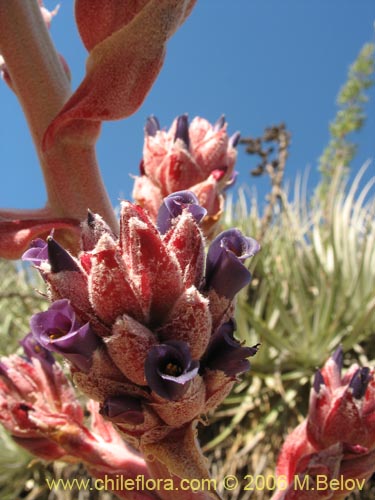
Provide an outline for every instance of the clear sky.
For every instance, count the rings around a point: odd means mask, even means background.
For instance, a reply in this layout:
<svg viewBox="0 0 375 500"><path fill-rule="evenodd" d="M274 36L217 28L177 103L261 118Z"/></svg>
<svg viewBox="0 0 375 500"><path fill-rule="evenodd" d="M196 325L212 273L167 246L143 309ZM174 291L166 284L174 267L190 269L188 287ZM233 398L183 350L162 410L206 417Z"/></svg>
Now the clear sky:
<svg viewBox="0 0 375 500"><path fill-rule="evenodd" d="M339 88L345 81L348 69L364 43L374 40L375 0L199 0L191 16L169 42L165 64L151 92L135 115L123 121L105 124L98 146L98 156L106 186L114 206L120 198L129 198L132 190L131 174L137 174L142 152L144 122L148 115L156 114L162 126L169 126L175 116L187 112L191 118L199 114L213 122L224 112L229 123L229 132L241 131L243 136L259 136L266 126L285 121L292 134L292 147L285 177L293 182L297 173L310 166L310 186L314 187L318 178L316 171L317 161L329 138L328 124L335 114L335 101ZM0 126L2 177L0 185L0 207L32 208L43 206L45 201L43 182L28 131L16 100L4 83L0 82L1 121ZM51 34L59 51L69 63L73 78L73 88L77 87L84 74L86 54L78 36L73 17L73 1L61 0L60 12L53 20ZM360 147L355 163L356 170L368 159L375 157L375 92L372 88L366 126L358 137ZM266 182L249 176L249 170L255 166L240 145L237 168L241 173L239 182L256 186L261 202L264 197ZM46 6L52 9L56 3L46 0ZM371 172L375 170L373 162Z"/></svg>

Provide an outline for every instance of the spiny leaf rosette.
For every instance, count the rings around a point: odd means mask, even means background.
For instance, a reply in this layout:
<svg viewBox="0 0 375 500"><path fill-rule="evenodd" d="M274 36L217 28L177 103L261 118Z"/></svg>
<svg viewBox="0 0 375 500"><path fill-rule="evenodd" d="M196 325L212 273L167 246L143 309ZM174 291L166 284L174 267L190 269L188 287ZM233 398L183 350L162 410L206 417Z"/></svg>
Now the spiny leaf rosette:
<svg viewBox="0 0 375 500"><path fill-rule="evenodd" d="M62 354L69 361L73 380L87 396L99 402L101 414L115 424L129 443L143 453L151 471L159 477L162 469L179 478L195 478L207 476L206 465L195 440L195 427L201 416L216 407L230 391L238 375L249 369L248 357L256 353L258 347L244 347L234 339L234 301L236 293L249 282L251 276L243 261L260 250L258 243L235 229L223 232L213 241L205 257L204 240L199 224L206 212L197 202L196 195L184 190L167 197L161 207L156 226L142 207L126 202L122 202L119 239L115 236L100 217L90 213L82 228L82 250L75 259L50 236L45 243L38 239L23 257L37 265L48 285L52 304L48 311L35 314L31 320L31 328L36 340L47 349Z"/></svg>

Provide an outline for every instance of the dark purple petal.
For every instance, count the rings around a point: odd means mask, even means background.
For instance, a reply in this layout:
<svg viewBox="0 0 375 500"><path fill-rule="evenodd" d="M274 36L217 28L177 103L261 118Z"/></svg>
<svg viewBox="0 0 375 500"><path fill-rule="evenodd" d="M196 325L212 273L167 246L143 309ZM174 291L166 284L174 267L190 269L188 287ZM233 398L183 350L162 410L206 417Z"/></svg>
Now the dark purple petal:
<svg viewBox="0 0 375 500"><path fill-rule="evenodd" d="M155 136L158 130L159 132L160 128L160 125L158 120L154 115L150 115L152 116L148 117L146 122L145 129L145 133L149 136Z"/></svg>
<svg viewBox="0 0 375 500"><path fill-rule="evenodd" d="M184 210L186 210L191 213L198 225L208 211L199 205L198 199L193 192L185 190L173 193L165 198L159 210L157 220L157 226L161 234L165 234L170 228L172 224L172 220L181 215Z"/></svg>
<svg viewBox="0 0 375 500"><path fill-rule="evenodd" d="M228 376L233 377L250 369L250 363L247 358L253 356L257 353L259 344L255 346L249 347L242 346L233 336L235 326L233 321L221 325L212 337L201 365L212 370L221 370Z"/></svg>
<svg viewBox="0 0 375 500"><path fill-rule="evenodd" d="M62 299L53 303L49 310L33 315L30 321L31 330L35 340L41 344L45 349L61 354L70 361L78 368L83 371L88 371L91 366L93 353L99 346L100 340L92 330L89 323L82 325L76 318L75 313L68 300Z"/></svg>
<svg viewBox="0 0 375 500"><path fill-rule="evenodd" d="M38 267L42 264L40 263L48 262L48 257L47 242L40 238L37 238L31 242L30 247L22 256L22 261L27 261L32 263Z"/></svg>
<svg viewBox="0 0 375 500"><path fill-rule="evenodd" d="M191 380L195 377L198 372L200 362L191 360L190 350L187 344L182 341L170 341L152 347L149 352L145 362L145 373L146 379L150 388L161 397L171 401L181 398L188 388Z"/></svg>
<svg viewBox="0 0 375 500"><path fill-rule="evenodd" d="M63 271L81 271L77 263L73 257L58 243L50 236L47 239L48 255L48 259L53 273L57 273Z"/></svg>
<svg viewBox="0 0 375 500"><path fill-rule="evenodd" d="M213 289L219 294L232 300L238 291L248 284L251 278L251 274L243 263L248 258L255 255L260 249L260 245L252 238L246 237L237 229L230 229L219 234L212 243L208 251L206 265L206 288Z"/></svg>
<svg viewBox="0 0 375 500"><path fill-rule="evenodd" d="M325 385L325 382L322 374L320 370L317 370L315 374L313 383L313 387L316 393L319 394L321 385Z"/></svg>
<svg viewBox="0 0 375 500"><path fill-rule="evenodd" d="M188 116L189 115L185 114L178 117L177 120L176 130L174 140L175 141L178 139L182 140L188 150L190 145L189 130Z"/></svg>
<svg viewBox="0 0 375 500"><path fill-rule="evenodd" d="M105 400L100 412L104 417L109 418L112 422L121 423L127 423L136 425L144 423L144 415L142 409L142 405L140 400L134 397L126 395L120 395L118 396L113 396L109 397Z"/></svg>
<svg viewBox="0 0 375 500"><path fill-rule="evenodd" d="M212 128L214 129L212 130L216 132L223 128L226 122L225 116L224 114L219 117L219 118L214 124Z"/></svg>
<svg viewBox="0 0 375 500"><path fill-rule="evenodd" d="M354 374L349 384L349 388L351 388L353 393L354 398L359 399L363 398L365 394L368 385L371 379L370 369L368 367L359 368Z"/></svg>
<svg viewBox="0 0 375 500"><path fill-rule="evenodd" d="M240 132L236 131L229 139L229 145L234 148L238 145L239 141L241 136L240 137Z"/></svg>
<svg viewBox="0 0 375 500"><path fill-rule="evenodd" d="M339 346L333 354L332 357L333 360L337 366L340 372L341 372L343 365L343 353L342 346Z"/></svg>
<svg viewBox="0 0 375 500"><path fill-rule="evenodd" d="M32 333L27 334L20 342L20 344L23 348L26 355L28 359L36 358L40 360L43 366L49 368L55 361L53 355L38 342L35 339Z"/></svg>

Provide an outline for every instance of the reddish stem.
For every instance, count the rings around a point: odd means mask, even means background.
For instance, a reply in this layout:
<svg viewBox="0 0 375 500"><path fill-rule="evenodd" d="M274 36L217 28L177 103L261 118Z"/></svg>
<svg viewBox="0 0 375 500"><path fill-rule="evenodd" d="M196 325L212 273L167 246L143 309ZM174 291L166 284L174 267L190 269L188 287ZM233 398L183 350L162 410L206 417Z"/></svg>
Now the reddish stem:
<svg viewBox="0 0 375 500"><path fill-rule="evenodd" d="M88 208L104 217L113 230L117 231L117 222L107 193L103 184L96 160L94 146L99 133L100 124L94 123L83 129L81 134L74 130L70 136L68 132L57 137L53 146L44 154L41 147L43 135L50 122L58 113L71 94L68 80L51 40L36 0L0 0L0 52L5 60L12 87L18 98L25 114L39 158L45 181L48 199L46 208L50 210L55 217L62 217L82 220L86 215Z"/></svg>

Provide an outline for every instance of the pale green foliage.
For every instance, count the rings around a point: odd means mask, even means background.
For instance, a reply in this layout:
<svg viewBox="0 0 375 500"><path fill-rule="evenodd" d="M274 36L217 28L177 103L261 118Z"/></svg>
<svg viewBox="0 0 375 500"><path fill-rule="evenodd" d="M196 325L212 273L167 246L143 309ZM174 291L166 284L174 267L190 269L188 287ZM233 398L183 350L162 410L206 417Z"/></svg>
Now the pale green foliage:
<svg viewBox="0 0 375 500"><path fill-rule="evenodd" d="M249 346L261 342L259 352L251 360L251 370L214 416L216 435L204 446L217 466L216 477L232 473L243 477L247 474L273 474L276 458L285 436L306 416L311 379L317 367L321 367L337 346L342 343L345 354L345 364L358 360L364 365L373 365L375 354L373 339L375 328L375 204L374 176L361 191L359 185L366 165L346 191L341 175L338 171L327 194L328 206L322 201L311 208L300 182L297 183L293 202L289 202L285 193L282 194L281 208L276 209L273 222L265 234L261 250L251 263L253 282L240 294L237 309L237 336ZM260 231L260 218L256 199L240 191L237 205L228 203L225 222L226 226L237 226L247 235L256 236ZM269 498L267 491L246 496L242 491L243 496L229 498Z"/></svg>
<svg viewBox="0 0 375 500"><path fill-rule="evenodd" d="M273 373L275 364L283 375L299 378L303 374L309 375L317 366L321 366L329 355L341 343L345 351L352 349L356 344L366 341L375 330L375 229L374 223L375 205L371 189L375 182L375 178L371 179L361 192L357 192L363 168L346 194L339 173L330 186L328 212L319 205L308 211L306 200L296 199L292 205L284 197L281 211L276 216L276 221L266 234L256 265L255 279L249 291L248 301L243 294L238 307L239 336L248 342L259 341L263 343L259 354L254 358L253 367L263 373ZM241 216L246 210L243 197L238 208L239 217L233 216L232 224L238 225L247 234L256 232L257 218Z"/></svg>
<svg viewBox="0 0 375 500"><path fill-rule="evenodd" d="M35 291L34 287L43 289L43 283L35 273L27 273L23 268L8 261L0 260L0 319L0 355L8 355L20 351L19 342L29 331L29 320L31 315L41 309L45 299ZM0 499L5 500L13 500L19 497L20 493L24 490L28 483L33 484L45 466L39 462L33 467L28 467L34 458L11 439L0 424L0 441L1 445L0 462Z"/></svg>
<svg viewBox="0 0 375 500"><path fill-rule="evenodd" d="M5 260L0 260L0 316L1 320L0 325L0 353L4 355L14 353L18 347L18 341L28 333L29 329L29 320L32 314L40 310L45 300L41 294L35 290L44 290L44 286L42 281L36 273L28 272L23 268Z"/></svg>
<svg viewBox="0 0 375 500"><path fill-rule="evenodd" d="M17 445L6 432L2 426L0 426L1 451L0 458L0 496L2 500L13 500L18 497L24 488L26 483L32 478L32 469L26 469L33 457Z"/></svg>
<svg viewBox="0 0 375 500"><path fill-rule="evenodd" d="M325 197L331 181L336 171L340 166L342 175L346 173L356 151L356 144L352 142L348 136L353 132L359 131L365 122L365 117L364 106L368 100L368 98L365 91L374 84L375 61L374 57L375 49L375 44L371 43L367 43L362 48L357 58L350 68L347 81L340 91L336 101L339 109L334 119L330 125L330 140L320 159L319 168L322 174L322 181L318 188L318 193L320 197Z"/></svg>

